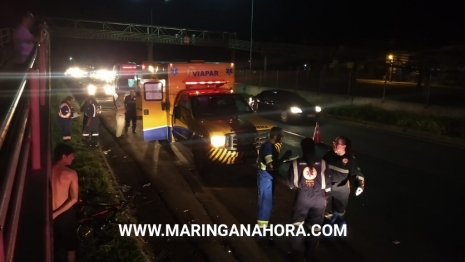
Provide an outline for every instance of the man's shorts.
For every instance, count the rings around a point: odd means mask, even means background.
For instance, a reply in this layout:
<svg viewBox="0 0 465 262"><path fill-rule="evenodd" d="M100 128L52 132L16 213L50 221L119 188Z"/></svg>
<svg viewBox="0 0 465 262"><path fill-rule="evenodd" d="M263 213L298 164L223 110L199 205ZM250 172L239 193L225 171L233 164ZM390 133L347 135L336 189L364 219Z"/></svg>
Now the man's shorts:
<svg viewBox="0 0 465 262"><path fill-rule="evenodd" d="M73 207L72 207L61 214L53 220L54 240L54 246L56 250L60 249L68 251L73 251L77 250L78 246L78 242L77 227L76 222L75 211Z"/></svg>

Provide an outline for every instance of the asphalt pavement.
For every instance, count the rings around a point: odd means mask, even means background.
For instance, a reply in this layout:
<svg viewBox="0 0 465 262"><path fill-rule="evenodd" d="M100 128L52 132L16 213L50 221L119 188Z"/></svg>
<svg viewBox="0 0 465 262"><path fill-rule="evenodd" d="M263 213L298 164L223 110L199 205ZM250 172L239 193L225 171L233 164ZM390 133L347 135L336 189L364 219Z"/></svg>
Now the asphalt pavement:
<svg viewBox="0 0 465 262"><path fill-rule="evenodd" d="M322 140L327 145L338 135L348 136L353 142L356 159L366 177L366 190L359 196L355 198L353 186L346 216L348 237L321 240L317 257L321 261L452 261L464 254L465 243L462 239L463 230L460 221L461 199L465 199L465 193L461 187L465 180L461 167L464 149L460 146L440 143L430 140L420 139L407 135L390 132L324 117L320 124ZM155 184L154 189L158 191L165 187L162 194L171 199L171 211L180 217L187 216L180 222L187 222L256 224L257 200L256 171L253 166L234 166L224 167L208 177L198 174L193 168L192 155L187 145L176 143L170 145L143 141L140 134L130 134L118 142L140 164L145 175ZM229 250L242 261L253 260L286 261L290 248L289 237L276 237L273 243L259 242L247 237L232 239L212 239L209 245L219 240L223 248ZM291 224L292 207L295 191L289 189L281 179L276 190L272 224ZM275 123L285 129L283 150L291 149L294 155L300 154L299 143L303 137L313 135L315 125L297 126ZM318 149L318 155L322 156L329 148L322 144ZM111 101L101 102L104 108L111 108ZM160 169L162 163L172 162L171 166ZM223 253L220 247L214 247L215 252ZM283 176L287 167L282 167ZM108 121L104 120L104 125L110 125ZM161 154L165 158L158 159ZM207 240L198 240L202 243Z"/></svg>

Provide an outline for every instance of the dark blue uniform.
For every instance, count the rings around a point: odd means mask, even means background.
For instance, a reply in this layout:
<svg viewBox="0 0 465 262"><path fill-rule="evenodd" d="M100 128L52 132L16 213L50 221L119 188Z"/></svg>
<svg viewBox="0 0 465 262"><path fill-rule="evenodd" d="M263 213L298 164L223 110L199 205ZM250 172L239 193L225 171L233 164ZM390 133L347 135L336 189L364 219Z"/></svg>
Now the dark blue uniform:
<svg viewBox="0 0 465 262"><path fill-rule="evenodd" d="M63 141L67 141L71 140L71 123L72 117L74 113L74 109L72 107L67 101L62 101L60 105L57 120L62 130L63 136Z"/></svg>
<svg viewBox="0 0 465 262"><path fill-rule="evenodd" d="M83 103L80 108L80 112L83 113L83 123L82 130L83 134L85 130L85 127L88 121L88 116L87 118L86 111L87 111L90 104L89 99L86 99Z"/></svg>
<svg viewBox="0 0 465 262"><path fill-rule="evenodd" d="M125 101L124 101L126 109L125 120L125 132L127 132L129 127L132 121L132 130L134 134L137 126L137 114L136 101L136 97L131 97L133 96L129 95L125 97Z"/></svg>
<svg viewBox="0 0 465 262"><path fill-rule="evenodd" d="M84 138L88 140L89 146L93 147L97 147L99 138L99 128L100 120L99 116L100 112L100 107L96 101L91 100L87 109L85 114L87 115L87 121L83 135Z"/></svg>
<svg viewBox="0 0 465 262"><path fill-rule="evenodd" d="M331 193L327 197L328 204L327 205L326 215L329 219L335 213L342 217L345 213L345 209L347 208L350 190L349 178L356 178L358 182L358 187L364 188L364 176L357 164L354 157L347 153L341 156L337 155L332 149L325 154L323 158L326 162L329 170L332 176L332 186Z"/></svg>
<svg viewBox="0 0 465 262"><path fill-rule="evenodd" d="M258 175L257 179L259 195L258 200L258 217L257 221L260 228L268 225L271 216L273 203L273 197L277 172L273 170L269 170L267 166L270 162L277 161L278 159L279 153L276 146L275 146L268 140L263 143L259 150L258 163Z"/></svg>
<svg viewBox="0 0 465 262"><path fill-rule="evenodd" d="M319 225L320 227L323 225L324 215L326 204L326 192L330 190L331 184L331 173L326 171L326 164L324 160L316 161L314 164L313 168L308 166L304 159L300 158L293 161L290 167L288 177L288 181L290 189L297 188L297 193L293 215L293 224L297 226L305 225L308 230L314 225ZM304 248L304 244L305 236L295 236L293 238L292 247L294 251L300 252L304 252L305 250L310 253L314 251L318 243L319 236L310 236L308 240L307 248Z"/></svg>

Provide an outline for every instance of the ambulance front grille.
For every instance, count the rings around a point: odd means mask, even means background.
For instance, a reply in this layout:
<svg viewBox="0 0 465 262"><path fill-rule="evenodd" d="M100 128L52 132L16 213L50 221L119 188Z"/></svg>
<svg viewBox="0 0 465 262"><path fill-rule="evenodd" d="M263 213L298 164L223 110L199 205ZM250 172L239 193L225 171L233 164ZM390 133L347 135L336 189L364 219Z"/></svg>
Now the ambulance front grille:
<svg viewBox="0 0 465 262"><path fill-rule="evenodd" d="M244 148L253 149L259 149L262 144L266 141L268 137L269 131L258 131L260 132L248 133L237 133L227 134L226 137L226 142L225 146L228 150L232 150L236 151L236 150Z"/></svg>

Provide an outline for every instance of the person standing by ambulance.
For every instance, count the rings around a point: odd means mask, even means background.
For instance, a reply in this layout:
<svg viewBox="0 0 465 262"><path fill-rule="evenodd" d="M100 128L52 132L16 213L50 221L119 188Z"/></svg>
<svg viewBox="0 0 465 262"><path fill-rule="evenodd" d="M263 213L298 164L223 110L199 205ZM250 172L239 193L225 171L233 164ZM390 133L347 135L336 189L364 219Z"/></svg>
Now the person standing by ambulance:
<svg viewBox="0 0 465 262"><path fill-rule="evenodd" d="M84 133L86 125L87 125L88 119L87 115L86 113L90 104L90 98L92 97L86 97L83 103L82 103L80 107L80 111L83 115L83 119L82 132Z"/></svg>
<svg viewBox="0 0 465 262"><path fill-rule="evenodd" d="M135 91L131 90L129 96L126 96L124 101L126 110L125 119L126 124L125 125L125 133L127 133L129 127L132 121L132 132L136 134L137 120L137 115L136 100Z"/></svg>
<svg viewBox="0 0 465 262"><path fill-rule="evenodd" d="M334 214L342 218L348 205L348 200L350 192L350 183L349 179L354 178L358 180L358 187L356 191L356 196L360 195L364 190L365 183L365 179L363 174L358 166L352 153L351 141L347 137L339 136L333 142L333 150L328 151L323 158L326 161L328 169L331 172L332 182L331 192L327 195L327 205L325 215L327 219L331 220Z"/></svg>
<svg viewBox="0 0 465 262"><path fill-rule="evenodd" d="M87 121L83 135L84 139L87 138L88 145L91 147L96 147L98 146L99 136L99 132L100 116L101 110L100 106L94 97L92 97L88 100L89 104L85 113L87 117Z"/></svg>
<svg viewBox="0 0 465 262"><path fill-rule="evenodd" d="M116 125L115 136L118 138L122 136L123 136L123 131L125 123L125 113L126 113L124 97L124 92L119 90L117 99L115 100L116 120Z"/></svg>
<svg viewBox="0 0 465 262"><path fill-rule="evenodd" d="M294 236L292 240L292 247L293 255L297 260L304 256L309 259L314 253L319 241L319 236L312 234L317 233L323 224L326 202L326 192L331 189L331 179L330 172L326 171L327 166L325 161L321 159L316 161L315 156L315 144L312 138L304 138L301 142L302 157L292 161L292 164L289 169L288 178L288 184L291 189L297 188L297 196L294 204L293 219L294 226L305 226L309 233L308 240L310 241L305 241L306 236Z"/></svg>
<svg viewBox="0 0 465 262"><path fill-rule="evenodd" d="M280 127L273 127L270 131L269 139L261 145L257 162L258 168L257 180L258 186L258 216L257 223L261 229L268 226L269 220L271 216L273 204L273 195L279 167L282 165L283 161L291 156L292 153L289 149L280 160L279 157L279 153L275 145L282 142L283 132Z"/></svg>
<svg viewBox="0 0 465 262"><path fill-rule="evenodd" d="M75 99L71 96L67 96L61 103L59 107L58 117L57 120L62 130L63 141L66 142L71 140L71 122L74 114L74 110L71 104L74 100Z"/></svg>

